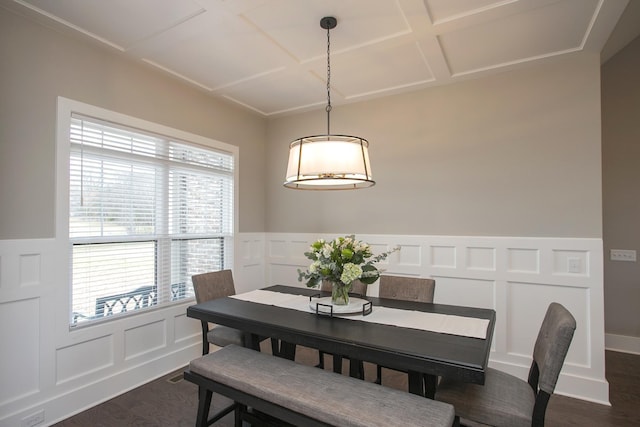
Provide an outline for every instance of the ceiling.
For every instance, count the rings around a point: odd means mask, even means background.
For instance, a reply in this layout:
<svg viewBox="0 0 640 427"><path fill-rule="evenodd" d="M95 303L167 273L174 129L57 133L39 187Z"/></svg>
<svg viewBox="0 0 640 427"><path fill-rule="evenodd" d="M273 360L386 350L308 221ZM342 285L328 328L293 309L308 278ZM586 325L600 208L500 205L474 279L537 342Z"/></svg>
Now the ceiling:
<svg viewBox="0 0 640 427"><path fill-rule="evenodd" d="M626 0L152 0L13 0L10 5L50 25L94 40L210 93L246 107L266 117L317 108L326 104L327 34L318 23L323 16L336 16L339 25L331 32L331 100L333 105L357 101L444 84L506 70L578 51L601 52L627 4Z"/></svg>

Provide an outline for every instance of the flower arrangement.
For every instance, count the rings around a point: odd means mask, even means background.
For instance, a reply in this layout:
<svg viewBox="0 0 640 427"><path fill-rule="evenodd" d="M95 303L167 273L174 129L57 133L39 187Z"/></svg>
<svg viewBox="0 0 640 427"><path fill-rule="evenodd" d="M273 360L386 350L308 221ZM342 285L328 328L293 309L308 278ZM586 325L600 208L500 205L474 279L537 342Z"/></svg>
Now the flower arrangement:
<svg viewBox="0 0 640 427"><path fill-rule="evenodd" d="M306 271L298 270L300 281L306 280L307 287L319 287L324 279L333 284L332 296L335 304L348 304L348 292L350 291L352 282L357 279L366 284L372 284L379 278L380 272L374 264L385 259L391 253L399 249L399 248L374 256L369 245L356 239L354 234L329 241L320 238L312 244L309 251L303 254L313 262ZM341 297L341 301L336 301L337 297Z"/></svg>

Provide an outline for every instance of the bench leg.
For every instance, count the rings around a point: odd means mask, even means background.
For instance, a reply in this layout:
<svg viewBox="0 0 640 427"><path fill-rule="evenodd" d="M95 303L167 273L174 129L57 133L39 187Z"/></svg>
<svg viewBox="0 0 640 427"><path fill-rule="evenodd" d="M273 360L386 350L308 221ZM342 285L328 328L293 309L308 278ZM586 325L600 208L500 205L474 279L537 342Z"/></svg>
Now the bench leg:
<svg viewBox="0 0 640 427"><path fill-rule="evenodd" d="M196 427L206 427L221 419L234 410L237 418L239 417L238 404L234 402L234 403L222 409L209 420L209 415L213 392L205 387L199 386L198 410L197 412Z"/></svg>
<svg viewBox="0 0 640 427"><path fill-rule="evenodd" d="M234 414L234 427L242 427L242 413L247 411L247 409L246 405L238 404L237 405Z"/></svg>
<svg viewBox="0 0 640 427"><path fill-rule="evenodd" d="M206 387L199 386L199 399L196 424L197 427L208 427L208 422L209 410L212 398L212 391L205 388Z"/></svg>

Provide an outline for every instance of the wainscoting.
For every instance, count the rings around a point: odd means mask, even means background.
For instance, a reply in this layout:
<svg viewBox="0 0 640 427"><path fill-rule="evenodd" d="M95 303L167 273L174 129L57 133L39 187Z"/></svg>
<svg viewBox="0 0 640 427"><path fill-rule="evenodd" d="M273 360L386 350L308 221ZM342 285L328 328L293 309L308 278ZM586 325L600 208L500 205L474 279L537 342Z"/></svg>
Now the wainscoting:
<svg viewBox="0 0 640 427"><path fill-rule="evenodd" d="M101 324L69 330L69 295L67 257L61 256L68 248L53 239L0 241L0 342L2 346L0 364L0 376L2 383L0 390L0 426L48 425L116 396L185 365L192 359L200 355L200 323L186 317L186 308L193 300L160 309L148 311Z"/></svg>
<svg viewBox="0 0 640 427"><path fill-rule="evenodd" d="M65 252L69 248L54 239L0 240L0 341L2 345L0 369L0 426L51 424L181 367L200 354L200 323L186 317L186 308L194 300L71 331L68 326L69 284ZM577 319L578 327L557 388L558 393L604 404L609 403L609 387L604 375L604 338L602 240L594 239L373 235L357 235L360 239L370 242L376 254L400 245L401 249L380 265L389 274L436 278L435 302L493 308L498 312L490 365L522 377L526 377L535 338L547 305L555 300L568 307ZM305 286L297 280L297 269L307 267L308 261L303 255L313 240L322 237L329 239L337 235L274 233L240 233L236 238L234 250L234 277L238 293L273 284ZM376 283L369 288L369 294L376 297L378 289Z"/></svg>
<svg viewBox="0 0 640 427"><path fill-rule="evenodd" d="M370 243L376 254L400 245L401 249L379 265L387 274L427 277L436 279L435 303L493 308L498 313L490 361L492 367L526 378L537 333L549 302L555 301L565 305L576 318L578 326L557 387L558 393L608 405L608 385L604 373L603 251L600 239L382 235L358 235L357 238ZM267 284L305 285L297 281L297 270L306 268L310 262L303 255L313 241L319 238L331 239L341 234L328 235L288 233L250 233L239 235L235 271L237 282L242 281L244 289L254 289L259 282L263 262ZM378 288L376 283L369 287L368 295L377 296Z"/></svg>

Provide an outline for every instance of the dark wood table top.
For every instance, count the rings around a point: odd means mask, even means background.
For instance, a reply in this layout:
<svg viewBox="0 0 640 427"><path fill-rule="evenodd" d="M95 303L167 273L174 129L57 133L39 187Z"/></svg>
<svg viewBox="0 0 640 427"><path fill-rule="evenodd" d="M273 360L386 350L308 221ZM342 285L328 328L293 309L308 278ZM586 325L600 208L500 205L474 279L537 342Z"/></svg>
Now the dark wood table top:
<svg viewBox="0 0 640 427"><path fill-rule="evenodd" d="M488 363L495 321L495 310L486 309L365 297L375 305L402 309L478 318L489 320L486 340L353 320L346 316L330 317L313 313L245 301L229 297L210 301L188 307L187 312L188 317L236 328L255 335L274 338L288 343L305 346L359 360L367 361L391 368L453 378L463 381L484 384L484 373ZM315 289L285 286L270 286L264 290L303 295L313 295L319 292Z"/></svg>

